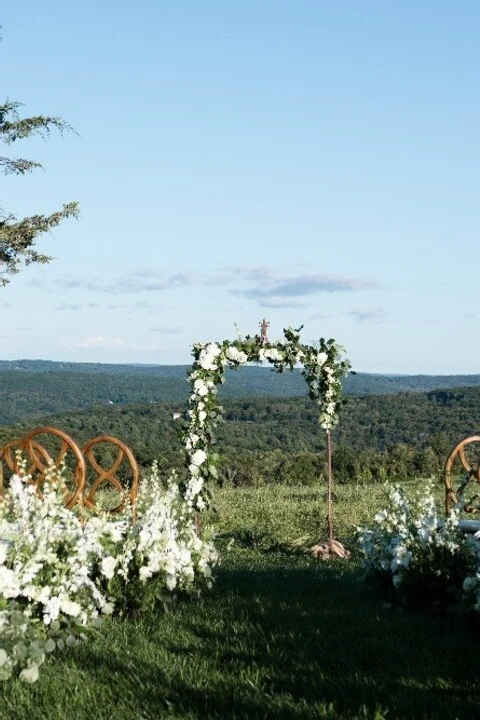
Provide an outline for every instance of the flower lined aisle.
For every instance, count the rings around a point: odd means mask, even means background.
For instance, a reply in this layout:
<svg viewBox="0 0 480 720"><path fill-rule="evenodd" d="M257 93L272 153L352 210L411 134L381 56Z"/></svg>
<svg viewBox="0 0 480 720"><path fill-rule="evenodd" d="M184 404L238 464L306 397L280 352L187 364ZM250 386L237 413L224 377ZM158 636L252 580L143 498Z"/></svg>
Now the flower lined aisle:
<svg viewBox="0 0 480 720"><path fill-rule="evenodd" d="M107 615L133 613L151 608L173 593L198 591L202 586L211 587L211 568L219 561L212 543L196 533L198 514L209 502L208 480L217 478L218 454L212 451L214 427L222 419L222 409L216 402L217 386L224 381L225 367L237 368L251 361L268 361L278 373L301 364L310 396L319 406L319 425L328 434L338 421L338 412L343 403L341 379L350 370L350 364L343 356L344 349L332 340L321 339L316 347L301 343L298 330L287 328L281 341L269 343L264 335L217 343L198 343L193 346L194 363L188 378L192 388L186 420L182 428L188 477L182 489L174 473L165 489L162 485L156 465L141 484L132 522L132 508L127 507L122 516L99 515L82 518L64 507L61 472L52 467L44 485L43 499L39 497L27 478L15 474L0 505L0 679L7 679L16 670L23 679L34 683L47 654L74 645ZM331 500L327 520L330 533L328 548L333 549ZM329 495L331 499L331 476L329 464Z"/></svg>
<svg viewBox="0 0 480 720"><path fill-rule="evenodd" d="M198 592L203 587L211 587L211 569L217 562L217 554L212 544L196 535L193 514L180 493L177 479L173 474L165 489L155 464L141 484L133 521L130 507L114 518L106 514L92 516L83 521L77 514L65 508L59 473L52 466L43 488L43 498L39 497L26 477L15 475L0 503L0 679L6 679L18 671L22 679L33 683L38 678L39 669L47 654L73 646L99 624L105 615L130 614L151 608L173 594Z"/></svg>

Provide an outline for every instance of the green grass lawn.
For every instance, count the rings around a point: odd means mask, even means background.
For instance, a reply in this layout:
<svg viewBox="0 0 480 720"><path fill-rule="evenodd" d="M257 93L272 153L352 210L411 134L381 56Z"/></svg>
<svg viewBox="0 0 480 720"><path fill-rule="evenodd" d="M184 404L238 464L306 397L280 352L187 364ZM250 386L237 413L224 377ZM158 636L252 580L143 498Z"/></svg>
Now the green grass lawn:
<svg viewBox="0 0 480 720"><path fill-rule="evenodd" d="M215 524L223 557L213 591L200 598L182 601L167 610L132 621L106 622L97 637L43 666L39 683L31 686L15 681L4 684L0 692L0 718L7 720L149 720L155 718L366 718L466 719L480 718L480 626L457 616L441 617L416 613L400 613L384 607L383 600L369 595L362 581L356 556L347 561L315 561L301 550L321 538L325 511L323 493L310 489L274 488L253 490L224 489L216 494L217 511L205 521ZM337 488L336 535L347 545L351 544L353 526L380 508L379 488Z"/></svg>

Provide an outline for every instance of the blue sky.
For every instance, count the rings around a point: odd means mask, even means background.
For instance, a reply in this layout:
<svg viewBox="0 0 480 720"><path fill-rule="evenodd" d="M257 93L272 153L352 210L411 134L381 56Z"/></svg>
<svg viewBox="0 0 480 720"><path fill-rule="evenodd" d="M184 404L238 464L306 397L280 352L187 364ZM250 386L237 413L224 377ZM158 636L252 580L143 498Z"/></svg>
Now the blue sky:
<svg viewBox="0 0 480 720"><path fill-rule="evenodd" d="M270 320L270 340L280 339L283 327L304 325L304 342L332 336L344 345L355 370L366 372L459 374L480 372L480 310L478 306L478 255L480 155L479 135L480 3L463 1L331 2L320 0L175 0L99 1L25 0L2 8L2 97L25 102L24 114L61 114L79 133L2 147L2 153L42 161L45 169L23 178L8 176L2 181L1 206L19 216L56 210L64 201L79 200L82 214L41 239L39 249L56 257L50 265L28 267L0 291L0 359L38 358L87 362L189 363L191 343L201 340L220 340L257 332L262 317Z"/></svg>

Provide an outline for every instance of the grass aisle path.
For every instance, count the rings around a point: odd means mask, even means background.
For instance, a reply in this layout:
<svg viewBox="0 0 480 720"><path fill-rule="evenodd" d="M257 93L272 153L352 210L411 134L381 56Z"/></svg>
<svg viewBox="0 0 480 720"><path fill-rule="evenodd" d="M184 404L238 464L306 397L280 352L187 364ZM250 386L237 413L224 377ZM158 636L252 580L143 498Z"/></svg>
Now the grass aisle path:
<svg viewBox="0 0 480 720"><path fill-rule="evenodd" d="M113 622L106 625L97 639L46 665L38 683L30 687L17 681L5 684L1 690L0 717L4 720L148 720L156 718L340 718L388 718L475 719L480 716L479 631L459 618L438 618L394 613L367 595L353 562L316 563L306 556L238 548L225 556L214 591L201 599L179 604L168 614L144 617L136 622Z"/></svg>

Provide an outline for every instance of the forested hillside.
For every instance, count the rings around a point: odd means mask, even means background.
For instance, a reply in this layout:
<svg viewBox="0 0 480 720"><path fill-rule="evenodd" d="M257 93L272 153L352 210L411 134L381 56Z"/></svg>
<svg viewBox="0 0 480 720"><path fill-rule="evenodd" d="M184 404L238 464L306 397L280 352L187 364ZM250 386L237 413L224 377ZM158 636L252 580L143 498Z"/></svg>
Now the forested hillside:
<svg viewBox="0 0 480 720"><path fill-rule="evenodd" d="M186 377L190 366L111 365L24 360L14 362L0 361L0 424L7 424L55 413L101 406L116 406L135 403L185 403L190 392ZM279 375L269 367L249 366L237 371L227 370L225 384L219 388L221 399L262 396L287 398L306 395L306 385L299 369ZM391 394L480 385L480 375L454 376L392 376L358 373L344 379L345 394L365 395Z"/></svg>
<svg viewBox="0 0 480 720"><path fill-rule="evenodd" d="M342 412L340 425L333 431L334 467L337 480L363 482L438 474L451 447L461 438L480 431L480 386L420 393L368 396L350 396ZM324 467L324 433L318 428L316 407L307 397L277 398L251 397L242 399L228 399L224 402L226 422L219 426L217 449L222 458L220 481L241 484L268 482L302 482L307 484L316 482ZM81 443L101 433L108 433L120 438L131 446L139 462L145 466L158 458L163 468L182 467L181 446L178 437L178 424L173 419L173 412L184 410L184 403L171 402L90 409L86 411L55 414L0 429L0 443L23 434L35 424L47 423L65 430Z"/></svg>

